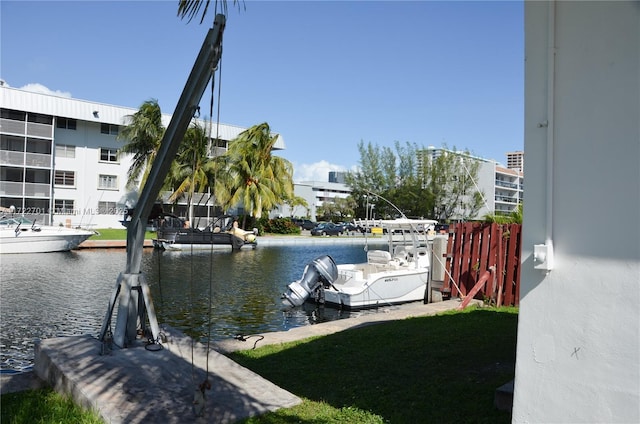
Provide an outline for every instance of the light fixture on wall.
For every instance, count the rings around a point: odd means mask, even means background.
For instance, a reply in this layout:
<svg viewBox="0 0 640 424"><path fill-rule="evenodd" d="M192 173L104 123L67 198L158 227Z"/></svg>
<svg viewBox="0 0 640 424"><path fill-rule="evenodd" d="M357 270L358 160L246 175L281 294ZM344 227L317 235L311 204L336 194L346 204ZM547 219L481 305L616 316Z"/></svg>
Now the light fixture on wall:
<svg viewBox="0 0 640 424"><path fill-rule="evenodd" d="M94 118L99 118L99 111L95 110L97 111L93 111L93 114Z"/></svg>

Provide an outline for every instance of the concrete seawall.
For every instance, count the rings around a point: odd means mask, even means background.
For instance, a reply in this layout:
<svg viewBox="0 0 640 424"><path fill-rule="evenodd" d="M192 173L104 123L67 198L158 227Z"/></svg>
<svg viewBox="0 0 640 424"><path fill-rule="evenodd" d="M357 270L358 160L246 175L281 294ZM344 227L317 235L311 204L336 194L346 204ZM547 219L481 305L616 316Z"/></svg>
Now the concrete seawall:
<svg viewBox="0 0 640 424"><path fill-rule="evenodd" d="M301 235L299 236L262 236L258 237L258 247L263 246L305 245L363 245L367 244L378 245L385 245L389 242L386 236L371 237L355 236L325 237L316 237L308 235ZM93 240L89 239L82 243L78 248L83 249L118 248L126 248L126 240ZM144 241L144 248L152 248L153 244L152 240L148 239Z"/></svg>

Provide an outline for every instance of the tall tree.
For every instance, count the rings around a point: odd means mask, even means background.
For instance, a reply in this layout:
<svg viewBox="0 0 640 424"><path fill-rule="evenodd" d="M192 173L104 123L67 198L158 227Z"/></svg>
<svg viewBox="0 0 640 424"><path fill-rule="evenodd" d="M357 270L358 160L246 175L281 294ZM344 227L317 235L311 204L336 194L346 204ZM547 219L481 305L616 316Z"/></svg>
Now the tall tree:
<svg viewBox="0 0 640 424"><path fill-rule="evenodd" d="M133 155L133 161L128 171L128 184L130 185L137 181L141 173L140 189L144 186L151 168L151 165L157 155L165 129L162 123L162 115L160 107L156 99L151 99L143 103L140 107L138 111L133 114L125 117L125 127L119 132L118 139L125 142L124 146L121 148L121 152Z"/></svg>
<svg viewBox="0 0 640 424"><path fill-rule="evenodd" d="M271 210L293 196L293 168L291 163L285 159L271 154L278 136L271 134L268 123L263 123L254 126L244 131L235 139L230 142L228 151L219 160L224 171L220 173L215 183L216 195L225 210L242 203L250 215L256 218L260 218L263 212Z"/></svg>
<svg viewBox="0 0 640 424"><path fill-rule="evenodd" d="M444 148L440 155L434 159L425 160L424 177L424 189L433 200L433 209L434 217L443 220L459 219L464 221L475 218L484 203L484 195L476 185L478 171L481 163L472 157L468 151L458 152L455 147L451 150Z"/></svg>
<svg viewBox="0 0 640 424"><path fill-rule="evenodd" d="M370 143L365 147L362 141L359 145L361 157L359 169L347 175L347 183L352 189L352 194L359 206L356 211L357 216L368 216L367 205L375 204L376 216L383 217L398 216L398 209L408 216L430 217L444 220L473 218L482 206L484 200L475 183L480 164L466 152L448 151L445 146L441 155L434 159L427 155L427 150L409 142L403 145L396 141L394 153L389 147L381 148Z"/></svg>

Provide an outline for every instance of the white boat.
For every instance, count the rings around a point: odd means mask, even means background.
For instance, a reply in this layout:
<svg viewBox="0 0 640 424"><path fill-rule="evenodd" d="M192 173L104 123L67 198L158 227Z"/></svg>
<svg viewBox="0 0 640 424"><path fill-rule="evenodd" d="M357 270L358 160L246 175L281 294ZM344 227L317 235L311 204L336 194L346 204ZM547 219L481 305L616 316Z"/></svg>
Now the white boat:
<svg viewBox="0 0 640 424"><path fill-rule="evenodd" d="M0 254L25 253L38 253L68 251L76 248L84 241L96 233L95 232L81 229L74 229L63 227L40 225L23 217L15 217L7 218L0 219Z"/></svg>
<svg viewBox="0 0 640 424"><path fill-rule="evenodd" d="M388 250L371 250L367 252L367 261L363 263L337 265L330 255L322 255L306 265L301 279L288 285L288 291L282 295L284 305L292 307L301 306L306 300L346 309L360 309L427 300L431 262L431 243L433 239L433 229L438 221L418 219L377 220L364 225L371 228L380 228L382 232L386 232L388 240Z"/></svg>

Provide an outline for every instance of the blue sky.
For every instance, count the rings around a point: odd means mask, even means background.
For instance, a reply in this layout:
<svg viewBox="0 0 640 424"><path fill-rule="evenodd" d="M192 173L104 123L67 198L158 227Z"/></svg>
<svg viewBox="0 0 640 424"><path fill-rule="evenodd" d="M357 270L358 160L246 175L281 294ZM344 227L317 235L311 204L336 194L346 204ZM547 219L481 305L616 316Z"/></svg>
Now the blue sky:
<svg viewBox="0 0 640 424"><path fill-rule="evenodd" d="M220 122L248 127L265 121L284 138L287 148L278 154L294 163L296 181L313 179L325 180L328 170L349 170L361 159L356 145L361 141L392 147L395 141L467 149L477 155L505 163L505 152L523 149L524 81L523 1L470 2L404 1L246 1L241 9L229 6L222 61ZM33 83L75 98L135 108L150 98L157 98L164 113L172 113L214 15L211 11L201 26L198 19L188 23L177 17L177 1L0 1L0 77L11 87L21 88ZM202 110L208 113L209 93L202 100Z"/></svg>

